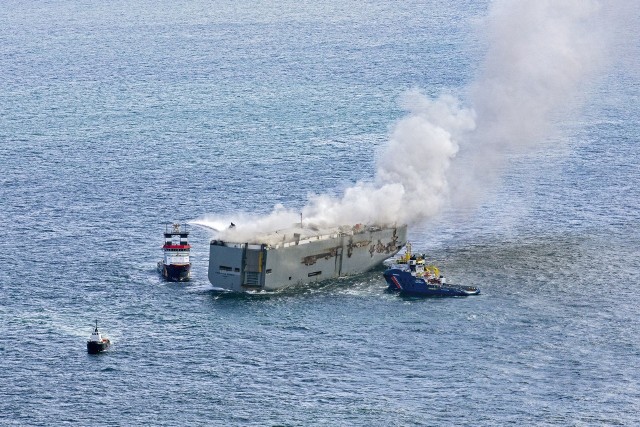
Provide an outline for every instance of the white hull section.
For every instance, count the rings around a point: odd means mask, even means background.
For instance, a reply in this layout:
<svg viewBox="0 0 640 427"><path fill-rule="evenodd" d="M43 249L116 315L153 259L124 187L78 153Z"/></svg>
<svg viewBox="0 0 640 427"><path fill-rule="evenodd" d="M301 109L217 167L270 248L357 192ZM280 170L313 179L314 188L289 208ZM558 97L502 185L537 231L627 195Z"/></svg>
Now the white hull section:
<svg viewBox="0 0 640 427"><path fill-rule="evenodd" d="M287 240L287 234L280 231L278 236L282 236L282 241L276 244L258 243L231 243L213 239L210 245L210 255L208 277L214 287L231 291L240 292L251 290L276 290L288 287L340 277L358 274L368 270L397 253L406 243L407 226L394 227L360 227L333 229L327 234L317 234L301 238L295 229L289 230L291 238Z"/></svg>

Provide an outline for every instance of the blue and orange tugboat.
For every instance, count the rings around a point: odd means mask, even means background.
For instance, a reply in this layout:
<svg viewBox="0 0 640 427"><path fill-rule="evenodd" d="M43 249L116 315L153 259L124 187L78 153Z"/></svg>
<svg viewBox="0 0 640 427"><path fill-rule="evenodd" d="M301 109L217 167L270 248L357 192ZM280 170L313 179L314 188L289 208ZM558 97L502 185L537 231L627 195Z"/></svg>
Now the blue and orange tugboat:
<svg viewBox="0 0 640 427"><path fill-rule="evenodd" d="M106 350L110 347L111 341L106 337L102 337L98 329L97 320L96 321L96 325L94 330L91 335L89 340L87 342L87 352L90 354L97 354L102 352Z"/></svg>
<svg viewBox="0 0 640 427"><path fill-rule="evenodd" d="M174 224L167 224L165 228L163 250L164 256L163 260L158 262L158 270L166 280L180 282L189 280L191 267L190 258L190 251L191 247L188 242L188 233L186 224L172 223Z"/></svg>
<svg viewBox="0 0 640 427"><path fill-rule="evenodd" d="M478 287L448 284L437 267L425 263L424 256L411 255L411 244L407 242L405 254L394 261L384 273L384 277L388 285L388 291L397 292L402 295L413 296L439 297L448 296L463 296L476 295L480 293Z"/></svg>

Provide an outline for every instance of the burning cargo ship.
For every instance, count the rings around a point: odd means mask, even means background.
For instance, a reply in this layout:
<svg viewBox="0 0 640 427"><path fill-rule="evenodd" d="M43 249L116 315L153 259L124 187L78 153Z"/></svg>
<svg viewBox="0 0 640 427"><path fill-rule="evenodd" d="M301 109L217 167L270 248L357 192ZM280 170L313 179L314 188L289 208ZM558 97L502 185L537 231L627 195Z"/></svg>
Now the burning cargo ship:
<svg viewBox="0 0 640 427"><path fill-rule="evenodd" d="M312 226L304 226L300 224L294 227L258 236L249 241L237 242L215 239L211 240L208 273L209 280L216 289L238 292L267 290L271 291L312 282L358 274L370 269L398 252L406 243L407 225L393 226L362 225L334 227L322 229Z"/></svg>

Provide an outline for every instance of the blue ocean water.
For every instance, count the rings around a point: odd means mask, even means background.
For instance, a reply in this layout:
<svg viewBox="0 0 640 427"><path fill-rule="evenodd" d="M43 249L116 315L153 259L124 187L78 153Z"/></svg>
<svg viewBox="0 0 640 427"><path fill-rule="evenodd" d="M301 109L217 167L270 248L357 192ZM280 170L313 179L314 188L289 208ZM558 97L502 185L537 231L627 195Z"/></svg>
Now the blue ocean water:
<svg viewBox="0 0 640 427"><path fill-rule="evenodd" d="M482 205L468 211L448 211L438 220L409 229L413 248L431 255L453 281L480 286L483 295L472 298L413 300L387 294L381 268L358 276L273 294L235 297L214 294L207 279L209 232L193 228L193 281L186 285L162 283L156 272L165 221L195 219L207 213L269 212L277 202L294 208L303 206L309 193L338 194L356 181L373 177L376 157L395 121L404 115L397 98L414 86L430 94L463 92L477 74L485 46L475 30L490 5L486 2L407 1L402 3L333 1L238 4L225 2L92 2L8 0L0 15L0 210L4 231L0 244L0 424L5 425L333 425L640 425L640 326L638 320L640 265L639 77L635 56L621 58L587 90L586 102L573 121L561 122L543 149L510 158L499 186L490 190ZM95 318L114 343L110 352L93 358L84 349Z"/></svg>

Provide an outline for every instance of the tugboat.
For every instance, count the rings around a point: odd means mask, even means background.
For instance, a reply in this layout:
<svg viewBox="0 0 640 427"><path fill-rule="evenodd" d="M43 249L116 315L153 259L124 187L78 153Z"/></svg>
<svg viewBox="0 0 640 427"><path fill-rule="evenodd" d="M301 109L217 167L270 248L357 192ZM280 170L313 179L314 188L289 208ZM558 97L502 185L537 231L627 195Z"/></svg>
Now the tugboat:
<svg viewBox="0 0 640 427"><path fill-rule="evenodd" d="M104 351L110 347L110 341L107 337L102 337L98 329L97 320L96 321L96 325L94 330L90 338L87 342L87 350L89 354L96 354L100 353Z"/></svg>
<svg viewBox="0 0 640 427"><path fill-rule="evenodd" d="M164 255L163 260L158 262L158 270L166 280L180 282L190 280L190 275L191 265L189 256L191 247L188 242L188 233L186 224L172 223L174 224L166 224L165 228L163 249Z"/></svg>
<svg viewBox="0 0 640 427"><path fill-rule="evenodd" d="M480 291L477 287L460 285L455 285L447 283L445 278L441 275L439 269L435 266L425 264L424 256L416 256L411 254L411 244L407 242L405 254L398 259L383 273L383 275L388 285L388 291L395 292L409 296L425 296L429 297L460 296L478 295Z"/></svg>

